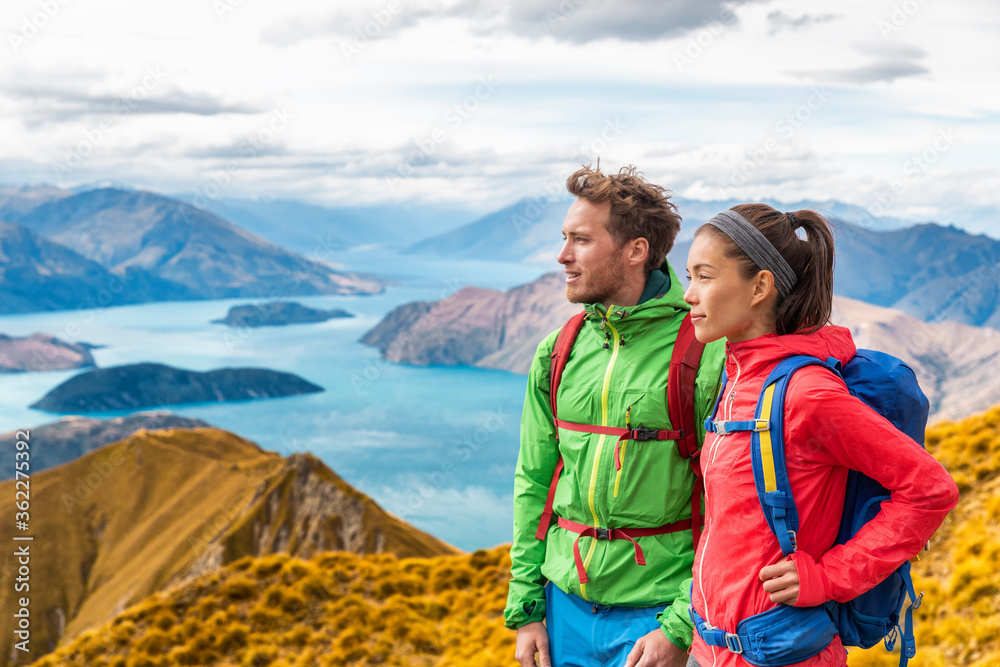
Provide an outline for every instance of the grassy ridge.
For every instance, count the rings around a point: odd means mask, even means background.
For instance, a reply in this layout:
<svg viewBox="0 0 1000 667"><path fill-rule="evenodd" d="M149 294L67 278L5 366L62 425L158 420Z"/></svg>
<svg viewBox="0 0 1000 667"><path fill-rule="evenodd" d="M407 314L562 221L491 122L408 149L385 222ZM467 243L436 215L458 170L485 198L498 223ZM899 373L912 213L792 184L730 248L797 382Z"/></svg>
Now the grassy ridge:
<svg viewBox="0 0 1000 667"><path fill-rule="evenodd" d="M349 665L502 667L512 663L514 634L503 627L501 617L510 565L505 546L468 555L422 559L401 559L387 555L363 556L332 551L307 561L281 554L254 559L247 557L170 592L158 594L123 613L112 622L80 636L74 643L39 661L38 666L137 667L187 665L339 667Z"/></svg>
<svg viewBox="0 0 1000 667"><path fill-rule="evenodd" d="M509 575L509 558L505 546L467 555L412 559L327 552L306 561L281 555L241 559L224 568L146 600L38 663L45 666L156 667L197 664L253 667L401 665L424 667L489 667L513 664L514 634L503 627L502 614ZM960 422L943 422L928 431L928 449L952 471L963 493L959 503L913 570L917 589L925 593L923 605L916 611L918 656L909 662L914 667L965 665L984 667L1000 665L1000 407ZM851 650L850 667L897 666L899 655L877 647L867 651Z"/></svg>
<svg viewBox="0 0 1000 667"><path fill-rule="evenodd" d="M244 556L285 552L306 557L331 549L370 553L390 551L401 556L455 554L454 548L382 511L374 502L342 481L318 459L302 453L286 458L228 432L216 429L139 431L132 437L96 450L72 462L31 476L31 574L32 654L14 653L19 662L9 663L14 634L0 634L0 665L25 664L24 657L35 658L70 640L85 629L96 627L157 591L214 570ZM0 518L3 534L14 535L14 480L0 484ZM17 568L0 568L0 607L15 609L13 579Z"/></svg>

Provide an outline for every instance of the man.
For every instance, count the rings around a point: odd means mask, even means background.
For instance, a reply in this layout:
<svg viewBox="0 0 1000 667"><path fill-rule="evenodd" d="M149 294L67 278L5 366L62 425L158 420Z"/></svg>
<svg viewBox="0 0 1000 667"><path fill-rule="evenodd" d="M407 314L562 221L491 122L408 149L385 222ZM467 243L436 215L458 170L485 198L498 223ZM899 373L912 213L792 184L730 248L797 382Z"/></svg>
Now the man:
<svg viewBox="0 0 1000 667"><path fill-rule="evenodd" d="M530 370L521 426L521 447L516 469L514 539L511 550L512 574L504 623L517 631L516 660L525 667L554 665L684 666L692 631L687 609L694 537L700 530L700 521L690 522L694 506L700 519L700 484L696 485L697 458L685 459L679 450L680 439L695 451L704 438L703 421L710 414L724 360L723 341L707 345L687 377L694 385L693 408L686 419L698 436L685 438L679 430L669 419L667 382L674 345L689 308L683 300L684 287L665 259L680 228L680 218L664 189L645 181L632 166L610 176L585 166L568 179L567 188L576 198L563 223L564 246L556 259L564 266L567 299L584 305L587 314L572 345L552 402L550 369L558 331L541 341ZM649 439L650 433L673 437L668 440Z"/></svg>

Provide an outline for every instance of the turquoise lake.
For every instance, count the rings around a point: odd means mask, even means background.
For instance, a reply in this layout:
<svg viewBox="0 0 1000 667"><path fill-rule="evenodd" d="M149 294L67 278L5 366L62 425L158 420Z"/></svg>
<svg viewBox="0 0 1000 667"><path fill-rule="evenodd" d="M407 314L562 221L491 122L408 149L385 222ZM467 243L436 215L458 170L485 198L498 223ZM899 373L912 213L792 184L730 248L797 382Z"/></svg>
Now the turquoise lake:
<svg viewBox="0 0 1000 667"><path fill-rule="evenodd" d="M403 366L382 361L377 350L360 344L357 340L395 306L413 301L442 299L467 284L502 290L537 278L546 268L492 262L456 262L371 251L339 253L333 260L353 270L376 274L393 282L382 295L298 297L292 299L311 307L346 309L357 317L312 324L239 330L209 322L225 315L231 305L261 302L253 299L161 303L92 310L0 316L0 333L17 336L44 331L65 340L104 346L92 352L99 367L150 361L196 370L230 367L265 367L297 374L325 389L323 393L269 400L170 406L173 413L202 419L280 453L311 452L352 485L401 518L465 550L489 547L511 540L513 470L517 455L519 419L527 377L501 371L472 368ZM60 418L56 415L26 408L49 390L80 371L0 375L0 432L44 424ZM104 412L85 416L106 418L126 413Z"/></svg>

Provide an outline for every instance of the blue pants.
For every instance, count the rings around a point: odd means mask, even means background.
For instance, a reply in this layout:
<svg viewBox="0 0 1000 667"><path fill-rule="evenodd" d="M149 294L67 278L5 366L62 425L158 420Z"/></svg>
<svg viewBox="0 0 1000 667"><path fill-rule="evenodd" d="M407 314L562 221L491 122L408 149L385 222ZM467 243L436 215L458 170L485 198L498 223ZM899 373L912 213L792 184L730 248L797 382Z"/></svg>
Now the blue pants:
<svg viewBox="0 0 1000 667"><path fill-rule="evenodd" d="M577 596L565 593L549 582L546 586L546 623L552 667L622 667L635 643L640 637L661 626L655 617L664 607L641 608L624 606L608 607L591 603Z"/></svg>

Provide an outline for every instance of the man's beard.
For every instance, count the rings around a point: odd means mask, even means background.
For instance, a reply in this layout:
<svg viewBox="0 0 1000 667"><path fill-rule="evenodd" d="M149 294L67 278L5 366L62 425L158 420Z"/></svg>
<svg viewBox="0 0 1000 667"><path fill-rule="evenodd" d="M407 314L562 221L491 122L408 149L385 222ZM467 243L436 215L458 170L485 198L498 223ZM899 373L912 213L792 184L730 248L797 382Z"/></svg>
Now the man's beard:
<svg viewBox="0 0 1000 667"><path fill-rule="evenodd" d="M597 267L592 268L580 276L584 285L570 284L566 285L566 297L572 303L594 304L608 301L613 294L621 288L626 279L625 268L619 257L613 255L604 263Z"/></svg>

